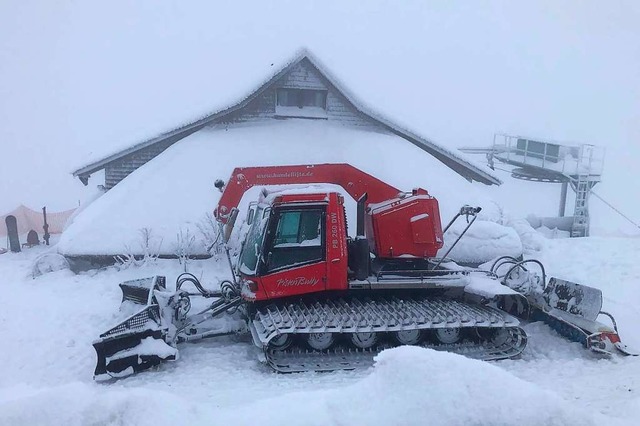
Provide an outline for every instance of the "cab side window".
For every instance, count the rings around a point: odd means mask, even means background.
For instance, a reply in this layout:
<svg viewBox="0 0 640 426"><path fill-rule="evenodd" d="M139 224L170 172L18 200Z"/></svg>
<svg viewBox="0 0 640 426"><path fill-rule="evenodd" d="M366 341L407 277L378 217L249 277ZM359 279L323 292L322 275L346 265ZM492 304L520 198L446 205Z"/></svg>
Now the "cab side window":
<svg viewBox="0 0 640 426"><path fill-rule="evenodd" d="M286 210L276 213L278 217L270 244L267 253L267 270L271 271L324 260L324 209L301 209L299 210Z"/></svg>

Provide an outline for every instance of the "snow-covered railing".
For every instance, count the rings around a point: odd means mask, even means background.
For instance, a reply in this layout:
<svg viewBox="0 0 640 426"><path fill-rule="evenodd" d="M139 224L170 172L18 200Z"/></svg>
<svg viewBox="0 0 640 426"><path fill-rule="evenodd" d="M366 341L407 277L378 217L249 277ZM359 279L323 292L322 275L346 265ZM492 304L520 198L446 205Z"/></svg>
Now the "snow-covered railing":
<svg viewBox="0 0 640 426"><path fill-rule="evenodd" d="M560 173L567 176L583 175L598 176L602 174L605 152L604 148L586 144L580 145L564 145L554 142L534 140L525 137L502 134L495 134L493 148L494 156L501 161L516 165L537 167Z"/></svg>

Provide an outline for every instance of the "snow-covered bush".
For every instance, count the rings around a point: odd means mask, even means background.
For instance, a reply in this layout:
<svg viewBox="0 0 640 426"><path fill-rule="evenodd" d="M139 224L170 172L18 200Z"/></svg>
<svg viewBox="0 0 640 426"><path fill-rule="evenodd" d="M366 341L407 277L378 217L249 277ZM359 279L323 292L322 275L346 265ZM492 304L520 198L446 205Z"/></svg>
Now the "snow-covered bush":
<svg viewBox="0 0 640 426"><path fill-rule="evenodd" d="M162 238L155 236L151 228L146 227L138 230L139 236L139 245L140 250L135 250L131 247L125 244L123 255L114 256L116 263L116 268L120 270L128 268L132 266L142 266L151 263L155 263L159 255L163 241ZM137 252L142 253L142 256L133 254Z"/></svg>
<svg viewBox="0 0 640 426"><path fill-rule="evenodd" d="M211 213L207 213L196 225L198 230L200 233L200 239L203 246L206 247L207 252L216 260L224 253L224 246L221 226L220 225Z"/></svg>
<svg viewBox="0 0 640 426"><path fill-rule="evenodd" d="M179 261L181 265L184 265L184 271L187 272L187 266L193 256L196 242L196 237L190 233L189 229L180 229L176 237L176 242L174 246L174 252Z"/></svg>

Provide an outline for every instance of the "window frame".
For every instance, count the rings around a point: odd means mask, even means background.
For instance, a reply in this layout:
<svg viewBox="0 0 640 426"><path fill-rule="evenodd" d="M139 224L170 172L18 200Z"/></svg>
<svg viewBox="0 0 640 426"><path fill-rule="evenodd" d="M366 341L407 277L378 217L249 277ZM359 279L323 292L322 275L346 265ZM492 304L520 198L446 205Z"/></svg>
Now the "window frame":
<svg viewBox="0 0 640 426"><path fill-rule="evenodd" d="M313 205L311 206L294 206L272 210L270 223L267 229L264 239L264 248L265 258L261 265L261 275L267 275L285 270L318 263L326 261L326 206L322 205ZM320 245L279 247L275 247L278 226L280 222L282 214L290 212L297 212L299 211L320 211ZM269 268L269 258L275 250L280 252L302 250L309 252L320 249L320 256L313 259L296 263L284 265L273 268Z"/></svg>
<svg viewBox="0 0 640 426"><path fill-rule="evenodd" d="M237 267L239 272L249 276L255 276L261 268L263 254L264 250L266 233L266 228L268 228L268 224L270 212L270 207L264 208L259 205L255 207L254 220L247 233L238 258ZM247 254L249 250L255 250L255 260L250 258ZM246 265L249 259L254 266Z"/></svg>
<svg viewBox="0 0 640 426"><path fill-rule="evenodd" d="M275 89L275 117L282 117L307 118L323 119L327 119L328 90L324 89L290 88L291 87L279 87ZM305 93L312 94L316 97L319 93L322 97L322 102L318 105L305 105ZM280 105L283 90L287 92L287 97L294 93L296 96L296 101L291 105Z"/></svg>

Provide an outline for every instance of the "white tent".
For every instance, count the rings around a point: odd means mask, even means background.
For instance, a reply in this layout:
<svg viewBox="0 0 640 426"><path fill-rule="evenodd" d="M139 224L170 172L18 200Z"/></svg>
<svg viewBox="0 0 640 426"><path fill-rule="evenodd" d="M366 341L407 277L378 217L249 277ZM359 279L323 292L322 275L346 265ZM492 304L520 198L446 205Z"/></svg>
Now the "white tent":
<svg viewBox="0 0 640 426"><path fill-rule="evenodd" d="M44 234L44 223L43 212L33 210L23 205L19 205L16 209L0 217L0 237L7 236L7 229L5 225L5 220L7 216L13 216L16 218L19 236L27 233L31 230L35 230L40 235ZM49 226L49 234L61 234L64 229L68 219L76 209L71 209L66 211L51 213L47 212L47 222Z"/></svg>

